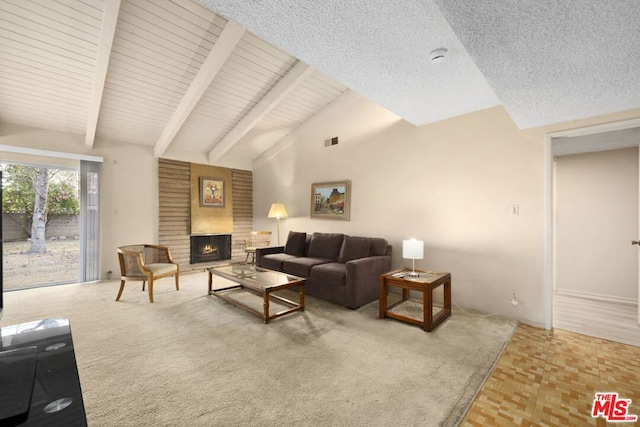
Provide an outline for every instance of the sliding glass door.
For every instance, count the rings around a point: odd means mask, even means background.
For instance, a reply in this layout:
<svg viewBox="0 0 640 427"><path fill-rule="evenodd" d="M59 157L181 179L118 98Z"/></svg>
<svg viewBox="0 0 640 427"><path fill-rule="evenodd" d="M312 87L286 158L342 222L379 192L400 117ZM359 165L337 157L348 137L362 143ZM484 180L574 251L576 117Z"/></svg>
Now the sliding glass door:
<svg viewBox="0 0 640 427"><path fill-rule="evenodd" d="M2 253L4 291L8 290L59 284L96 281L100 279L100 189L101 161L63 157L46 157L37 152L32 155L19 154L13 160L0 162L0 170L4 171L5 203L2 210L3 228ZM42 200L39 205L33 201L39 196ZM47 179L35 179L42 176Z"/></svg>

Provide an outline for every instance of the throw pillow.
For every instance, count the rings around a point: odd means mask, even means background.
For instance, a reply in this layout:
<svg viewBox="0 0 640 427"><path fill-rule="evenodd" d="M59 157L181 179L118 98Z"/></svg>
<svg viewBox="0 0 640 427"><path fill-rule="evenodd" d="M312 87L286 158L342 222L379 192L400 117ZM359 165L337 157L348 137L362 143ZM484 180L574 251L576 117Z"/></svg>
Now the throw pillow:
<svg viewBox="0 0 640 427"><path fill-rule="evenodd" d="M371 243L370 252L369 256L382 256L386 254L388 247L388 243L386 239L380 238L370 238Z"/></svg>
<svg viewBox="0 0 640 427"><path fill-rule="evenodd" d="M284 250L284 253L289 255L296 256L302 256L304 250L306 239L306 232L298 232L290 231L288 237Z"/></svg>
<svg viewBox="0 0 640 427"><path fill-rule="evenodd" d="M343 263L353 260L368 257L371 243L371 238L352 236L345 236L338 260L338 262Z"/></svg>
<svg viewBox="0 0 640 427"><path fill-rule="evenodd" d="M320 258L324 259L337 260L342 244L344 236L343 234L331 233L314 233L309 244L309 257Z"/></svg>

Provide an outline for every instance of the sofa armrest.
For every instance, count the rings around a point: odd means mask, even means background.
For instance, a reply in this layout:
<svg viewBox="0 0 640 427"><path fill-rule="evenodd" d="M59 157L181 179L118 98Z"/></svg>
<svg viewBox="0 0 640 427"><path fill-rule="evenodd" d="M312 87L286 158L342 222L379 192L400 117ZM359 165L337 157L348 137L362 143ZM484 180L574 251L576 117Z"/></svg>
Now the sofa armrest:
<svg viewBox="0 0 640 427"><path fill-rule="evenodd" d="M284 251L284 246L270 246L268 247L260 247L256 248L256 257L255 261L256 265L260 265L260 260L262 256L270 254L283 253Z"/></svg>
<svg viewBox="0 0 640 427"><path fill-rule="evenodd" d="M353 260L346 263L347 308L357 308L378 298L379 288L379 276L391 269L391 256L374 256Z"/></svg>

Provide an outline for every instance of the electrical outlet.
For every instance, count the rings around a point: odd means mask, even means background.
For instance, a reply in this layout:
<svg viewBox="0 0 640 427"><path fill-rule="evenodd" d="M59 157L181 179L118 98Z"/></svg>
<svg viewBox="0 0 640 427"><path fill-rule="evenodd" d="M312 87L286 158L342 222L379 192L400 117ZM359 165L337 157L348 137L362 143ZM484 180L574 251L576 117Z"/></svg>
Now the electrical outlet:
<svg viewBox="0 0 640 427"><path fill-rule="evenodd" d="M511 303L514 307L518 305L519 303L518 298L516 292L513 292L512 294Z"/></svg>
<svg viewBox="0 0 640 427"><path fill-rule="evenodd" d="M510 211L513 216L514 215L519 215L519 205L514 205L516 204L512 205L511 204Z"/></svg>

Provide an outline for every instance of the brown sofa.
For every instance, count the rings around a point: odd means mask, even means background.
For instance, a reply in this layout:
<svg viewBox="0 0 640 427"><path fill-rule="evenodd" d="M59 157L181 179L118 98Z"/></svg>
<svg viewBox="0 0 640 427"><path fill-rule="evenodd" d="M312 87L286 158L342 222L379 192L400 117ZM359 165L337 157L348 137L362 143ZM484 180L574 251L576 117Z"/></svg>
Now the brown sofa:
<svg viewBox="0 0 640 427"><path fill-rule="evenodd" d="M291 231L284 246L257 248L256 253L256 262L257 266L306 278L305 294L320 298L354 309L378 299L378 281L380 274L391 270L391 254L392 248L385 239L380 238L352 236L336 233L309 233Z"/></svg>

